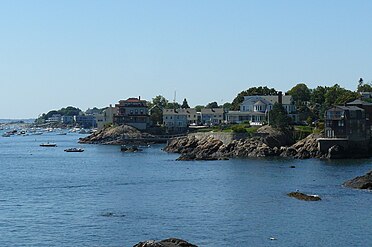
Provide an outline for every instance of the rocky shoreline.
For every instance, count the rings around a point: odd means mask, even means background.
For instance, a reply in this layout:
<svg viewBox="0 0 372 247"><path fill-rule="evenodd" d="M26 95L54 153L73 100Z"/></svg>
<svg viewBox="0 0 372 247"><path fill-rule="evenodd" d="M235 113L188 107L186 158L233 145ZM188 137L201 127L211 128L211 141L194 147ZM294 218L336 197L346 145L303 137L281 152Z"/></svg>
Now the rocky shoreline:
<svg viewBox="0 0 372 247"><path fill-rule="evenodd" d="M145 144L143 140L154 139L154 136L148 133L142 132L131 126L125 125L121 125L119 126L109 127L99 130L88 136L79 140L79 143L90 144L118 145L129 144L134 144L132 143L141 144Z"/></svg>
<svg viewBox="0 0 372 247"><path fill-rule="evenodd" d="M322 137L317 134L312 134L305 138L295 143L293 141L290 133L276 130L268 126L265 126L259 129L259 133L266 134L265 136L239 140L234 140L228 143L225 143L210 136L205 137L200 139L192 135L185 137L172 139L164 149L163 151L182 154L177 160L214 160L234 158L261 157L290 157L302 159L315 158L325 158L330 154L323 154L318 149L317 138Z"/></svg>

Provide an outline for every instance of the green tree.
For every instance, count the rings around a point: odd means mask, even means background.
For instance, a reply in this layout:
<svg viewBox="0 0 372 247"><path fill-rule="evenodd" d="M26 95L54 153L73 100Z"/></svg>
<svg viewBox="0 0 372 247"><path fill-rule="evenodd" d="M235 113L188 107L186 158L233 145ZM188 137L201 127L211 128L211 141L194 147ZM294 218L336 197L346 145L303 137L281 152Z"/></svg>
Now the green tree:
<svg viewBox="0 0 372 247"><path fill-rule="evenodd" d="M208 103L205 107L206 108L211 108L209 109L215 108L219 108L219 107L217 102L212 102Z"/></svg>
<svg viewBox="0 0 372 247"><path fill-rule="evenodd" d="M273 88L263 87L259 86L261 87L252 87L246 90L239 93L235 98L232 103L231 111L232 110L238 110L240 109L240 105L244 100L244 96L261 95L276 95L279 93Z"/></svg>
<svg viewBox="0 0 372 247"><path fill-rule="evenodd" d="M163 121L163 109L166 108L167 104L168 104L168 100L163 97L164 96L158 95L151 100L153 101L149 103L150 119L153 124L158 125L156 124L161 124Z"/></svg>
<svg viewBox="0 0 372 247"><path fill-rule="evenodd" d="M299 83L287 92L287 94L291 95L297 106L303 105L304 103L310 100L311 91L310 90L304 83Z"/></svg>
<svg viewBox="0 0 372 247"><path fill-rule="evenodd" d="M282 105L278 103L276 103L273 105L273 109L269 112L269 124L273 127L277 129L283 129L288 128L291 120L286 111Z"/></svg>
<svg viewBox="0 0 372 247"><path fill-rule="evenodd" d="M197 112L201 112L202 109L205 108L205 107L201 105L198 105L194 107Z"/></svg>
<svg viewBox="0 0 372 247"><path fill-rule="evenodd" d="M183 100L183 102L181 106L182 109L190 108L190 106L189 106L187 101L186 98Z"/></svg>
<svg viewBox="0 0 372 247"><path fill-rule="evenodd" d="M45 120L46 120L56 114L59 114L63 116L75 116L79 115L82 111L78 108L71 106L69 106L65 108L61 108L60 110L52 110L47 113L46 115L44 112L40 118L40 119Z"/></svg>
<svg viewBox="0 0 372 247"><path fill-rule="evenodd" d="M327 92L325 94L325 103L327 107L329 107L336 104L344 104L353 100L357 99L359 96L359 94L355 92L345 89L341 87L337 84L334 85L334 86L327 88Z"/></svg>
<svg viewBox="0 0 372 247"><path fill-rule="evenodd" d="M66 116L75 116L79 115L82 111L78 108L72 106L68 106L68 107L60 109L58 112L59 112L59 114Z"/></svg>
<svg viewBox="0 0 372 247"><path fill-rule="evenodd" d="M168 102L165 108L168 109L177 109L181 108L181 105L180 104L176 102L171 102L173 103Z"/></svg>
<svg viewBox="0 0 372 247"><path fill-rule="evenodd" d="M365 84L367 83L364 83L363 78L360 78L358 82L357 92L372 92L372 85L369 83Z"/></svg>
<svg viewBox="0 0 372 247"><path fill-rule="evenodd" d="M338 104L344 104L348 102L352 101L360 97L358 93L345 89L341 87L337 84L336 84L331 87L325 87L319 86L311 91L310 102L310 109L318 119L323 119L325 111L332 106Z"/></svg>
<svg viewBox="0 0 372 247"><path fill-rule="evenodd" d="M228 102L227 102L225 103L224 103L222 107L226 110L231 110L232 104Z"/></svg>

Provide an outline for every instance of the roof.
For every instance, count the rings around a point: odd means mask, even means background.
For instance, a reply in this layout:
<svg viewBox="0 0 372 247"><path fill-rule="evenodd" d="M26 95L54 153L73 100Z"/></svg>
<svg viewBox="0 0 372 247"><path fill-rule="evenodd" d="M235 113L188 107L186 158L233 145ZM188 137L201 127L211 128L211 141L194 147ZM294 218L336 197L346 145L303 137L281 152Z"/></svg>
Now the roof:
<svg viewBox="0 0 372 247"><path fill-rule="evenodd" d="M343 110L356 111L361 110L359 111L363 111L365 110L356 106L336 106L334 107L329 109L326 111L335 110Z"/></svg>
<svg viewBox="0 0 372 247"><path fill-rule="evenodd" d="M257 95L253 96L244 96L244 99L243 104L246 103L250 102L250 104L254 104L258 101L260 101L267 105L274 104L278 102L278 95ZM290 95L283 95L282 98L282 104L288 105L292 104L292 96Z"/></svg>
<svg viewBox="0 0 372 247"><path fill-rule="evenodd" d="M226 114L232 116L252 116L250 115L259 116L263 116L267 114L260 112L245 111L247 112L235 111L230 111Z"/></svg>
<svg viewBox="0 0 372 247"><path fill-rule="evenodd" d="M163 115L185 115L185 117L188 113L184 110L186 109L163 109Z"/></svg>
<svg viewBox="0 0 372 247"><path fill-rule="evenodd" d="M222 108L204 108L202 109L201 110L201 114L222 114L224 113L224 109Z"/></svg>
<svg viewBox="0 0 372 247"><path fill-rule="evenodd" d="M278 95L273 95L275 96L269 95L271 96L260 96L264 99L268 100L272 104L278 103ZM282 104L287 105L293 104L292 103L292 96L290 95L283 95L282 98Z"/></svg>
<svg viewBox="0 0 372 247"><path fill-rule="evenodd" d="M261 100L260 100L255 103L253 104L256 105L268 105L266 104Z"/></svg>
<svg viewBox="0 0 372 247"><path fill-rule="evenodd" d="M369 105L367 106L372 106L372 103L366 102L359 99L357 99L351 102L347 103L347 105L363 105L365 106Z"/></svg>

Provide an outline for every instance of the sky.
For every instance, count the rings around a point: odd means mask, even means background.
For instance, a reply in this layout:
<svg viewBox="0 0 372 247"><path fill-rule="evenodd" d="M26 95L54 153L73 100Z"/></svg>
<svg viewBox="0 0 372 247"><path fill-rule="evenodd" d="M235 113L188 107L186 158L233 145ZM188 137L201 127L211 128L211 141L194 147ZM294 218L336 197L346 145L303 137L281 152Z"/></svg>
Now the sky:
<svg viewBox="0 0 372 247"><path fill-rule="evenodd" d="M355 90L360 77L366 82L372 82L372 1L315 0L309 1L287 0L223 0L99 0L63 0L59 1L39 0L0 0L0 118L35 118L42 113L68 106L74 106L84 110L94 107L104 107L130 97L139 97L149 100L160 94L172 102L174 98L180 103L186 98L190 106L203 105L215 101L219 104L232 101L239 92L255 86L268 86L284 92L301 82L312 88L337 84L351 90Z"/></svg>

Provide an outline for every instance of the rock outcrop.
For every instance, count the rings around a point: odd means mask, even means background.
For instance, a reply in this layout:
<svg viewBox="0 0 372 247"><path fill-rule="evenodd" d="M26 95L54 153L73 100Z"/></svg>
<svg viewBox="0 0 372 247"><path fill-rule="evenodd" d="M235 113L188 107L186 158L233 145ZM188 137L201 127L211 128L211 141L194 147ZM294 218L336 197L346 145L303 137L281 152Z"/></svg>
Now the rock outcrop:
<svg viewBox="0 0 372 247"><path fill-rule="evenodd" d="M301 159L316 158L325 158L325 154L323 154L318 150L318 146L317 139L321 137L321 135L319 134L310 134L310 135L303 139L288 147L281 147L280 157L292 157Z"/></svg>
<svg viewBox="0 0 372 247"><path fill-rule="evenodd" d="M290 133L278 131L268 126L264 126L258 130L258 133L263 135L260 137L255 137L247 139L238 140L234 140L228 143L224 143L209 136L199 139L194 136L190 135L186 137L172 139L164 149L165 151L169 152L180 153L181 155L178 160L211 160L233 158L258 157L268 157L272 156L291 157L303 159L312 158L321 158L326 156L318 151L317 139L321 136L313 134L294 144Z"/></svg>
<svg viewBox="0 0 372 247"><path fill-rule="evenodd" d="M346 182L342 185L353 188L358 189L372 190L372 170L362 176L359 176Z"/></svg>
<svg viewBox="0 0 372 247"><path fill-rule="evenodd" d="M291 197L295 198L299 200L310 201L318 201L322 199L317 195L309 195L304 193L298 192L291 192L287 194L290 198Z"/></svg>
<svg viewBox="0 0 372 247"><path fill-rule="evenodd" d="M105 144L118 145L127 144L129 139L130 140L136 139L140 141L140 140L146 138L153 138L154 136L147 133L142 132L131 126L125 125L119 125L121 126L109 127L105 128L97 131L90 135L84 138L81 138L79 142L89 144Z"/></svg>
<svg viewBox="0 0 372 247"><path fill-rule="evenodd" d="M168 239L162 240L160 241L150 240L143 242L141 242L133 246L134 247L198 247L184 240L175 238L170 238Z"/></svg>

